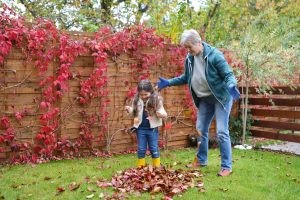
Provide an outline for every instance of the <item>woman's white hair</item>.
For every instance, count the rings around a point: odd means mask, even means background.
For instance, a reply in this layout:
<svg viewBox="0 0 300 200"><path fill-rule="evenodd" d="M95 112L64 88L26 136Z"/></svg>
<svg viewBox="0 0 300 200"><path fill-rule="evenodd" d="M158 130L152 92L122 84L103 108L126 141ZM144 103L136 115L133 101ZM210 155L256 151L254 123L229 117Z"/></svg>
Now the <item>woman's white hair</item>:
<svg viewBox="0 0 300 200"><path fill-rule="evenodd" d="M184 31L181 36L181 39L180 44L184 44L188 42L192 42L190 43L195 44L198 42L201 42L201 38L199 34L196 30L192 29L188 30L184 30Z"/></svg>

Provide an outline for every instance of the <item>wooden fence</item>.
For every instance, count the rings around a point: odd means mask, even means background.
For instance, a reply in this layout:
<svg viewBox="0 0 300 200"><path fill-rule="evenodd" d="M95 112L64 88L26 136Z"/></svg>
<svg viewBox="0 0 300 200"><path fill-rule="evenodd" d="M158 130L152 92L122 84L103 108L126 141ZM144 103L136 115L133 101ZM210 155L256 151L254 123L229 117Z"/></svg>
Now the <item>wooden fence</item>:
<svg viewBox="0 0 300 200"><path fill-rule="evenodd" d="M294 86L288 87L275 87L264 94L262 94L253 87L250 88L249 93L249 103L252 116L253 116L254 122L253 126L251 128L251 132L254 136L287 141L300 142L300 89L299 84ZM267 93L271 95L266 96Z"/></svg>
<svg viewBox="0 0 300 200"><path fill-rule="evenodd" d="M0 70L2 88L0 94L0 99L1 117L8 116L15 133L15 137L14 141L19 144L34 145L36 135L40 130L39 118L43 115L39 110L39 103L42 95L42 91L39 84L41 80L37 70L31 62L26 61L24 56L19 48L13 48ZM105 125L108 130L104 133L100 133L97 126L92 128L94 136L93 143L93 148L100 150L108 150L112 152L120 152L136 149L136 140L135 135L126 134L124 130L132 125L132 118L126 115L124 107L129 101L127 94L129 90L136 87L138 82L136 78L131 74L135 72L129 66L137 62L126 54L122 54L113 60L109 60L107 71L108 83L107 88L108 92L109 105L107 109L109 117ZM86 116L99 115L99 103L95 99L88 105L81 105L75 102L80 89L80 81L87 79L95 68L94 58L90 55L77 57L70 69L71 73L77 77L68 81L69 89L67 92L56 105L61 111L58 128L55 132L56 139L63 139L71 141L75 141L81 134L80 127ZM195 133L195 126L194 122L191 118L191 110L185 105L186 98L190 98L185 86L170 87L160 92L164 99L164 105L169 117L164 123L172 124L171 128L167 130L160 128L160 140L168 149L186 147L189 145L188 136ZM182 66L171 66L167 58L174 59L166 49L160 64L149 69L150 75L150 79L154 84L159 76L170 78L183 71ZM15 155L12 145L1 144L0 147L5 150L0 153L0 160L5 160ZM46 75L48 76L55 75L58 63L53 62L50 65ZM18 111L26 111L26 115L21 120L17 120L16 115ZM149 56L156 53L155 50L145 50L144 54ZM210 128L212 138L215 134L215 121ZM239 106L235 105L232 114L237 115Z"/></svg>
<svg viewBox="0 0 300 200"><path fill-rule="evenodd" d="M41 88L39 84L41 79L37 70L31 62L27 62L19 48L13 48L7 57L5 63L1 66L0 75L2 87L0 94L0 99L1 117L8 116L12 127L14 128L15 136L14 142L18 144L22 144L21 148L25 148L24 145L32 147L35 143L35 138L40 129L39 119L42 114L39 110L39 104L42 94ZM92 130L94 135L93 148L100 150L108 150L112 152L119 152L136 149L136 140L134 135L125 134L125 128L132 126L132 118L126 115L124 107L128 101L127 93L129 89L137 86L137 81L132 75L132 70L129 66L137 61L131 59L128 55L124 54L113 60L108 60L108 83L107 88L109 92L108 98L110 102L108 107L109 117L106 123L107 129L106 133L100 133L96 125ZM95 67L94 58L90 55L77 57L70 69L71 73L77 75L81 75L68 81L69 89L67 92L56 105L61 111L59 123L59 127L55 132L56 139L63 139L74 141L79 138L81 133L80 127L86 115L93 115L97 116L99 112L99 103L96 99L88 105L81 105L74 102L78 95L80 88L80 81L84 80L89 77ZM179 148L188 146L188 135L195 133L195 128L194 123L191 119L191 113L184 102L186 97L190 97L186 94L185 86L167 88L161 92L164 99L164 104L169 116L168 120L164 123L172 123L172 127L168 130L160 129L160 140L164 141L166 148ZM169 66L166 59L158 66L153 66L150 70L150 79L154 84L159 76L170 78L175 76L175 73L183 71L182 66ZM16 153L12 145L1 144L0 160L5 160L15 155ZM58 64L54 62L50 64L47 75L54 75ZM26 112L25 116L21 120L17 120L16 115L19 111ZM156 53L152 50L148 50L144 53L149 55ZM214 123L211 127L211 132L215 132ZM168 57L167 49L164 56Z"/></svg>

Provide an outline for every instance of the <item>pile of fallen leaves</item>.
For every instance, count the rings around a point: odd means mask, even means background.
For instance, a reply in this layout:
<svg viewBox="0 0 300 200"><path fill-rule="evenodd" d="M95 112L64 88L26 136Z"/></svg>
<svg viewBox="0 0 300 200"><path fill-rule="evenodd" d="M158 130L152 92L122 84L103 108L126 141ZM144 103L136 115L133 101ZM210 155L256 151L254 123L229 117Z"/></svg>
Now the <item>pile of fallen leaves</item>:
<svg viewBox="0 0 300 200"><path fill-rule="evenodd" d="M164 193L164 199L172 199L173 196L184 192L189 188L198 187L203 189L203 182L201 178L202 176L201 171L197 170L167 169L166 167L162 166L158 168L154 168L151 166L147 166L142 168L130 168L124 171L120 172L116 175L112 177L111 186L115 188L119 193L137 193L148 192L151 194Z"/></svg>

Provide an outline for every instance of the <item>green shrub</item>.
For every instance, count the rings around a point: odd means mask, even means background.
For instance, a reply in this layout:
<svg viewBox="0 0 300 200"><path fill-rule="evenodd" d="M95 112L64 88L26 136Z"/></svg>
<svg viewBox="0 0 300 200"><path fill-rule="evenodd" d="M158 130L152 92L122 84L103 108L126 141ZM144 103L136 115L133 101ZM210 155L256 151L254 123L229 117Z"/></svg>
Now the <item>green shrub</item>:
<svg viewBox="0 0 300 200"><path fill-rule="evenodd" d="M231 141L232 145L242 144L243 128L243 124L242 115L240 114L237 118L235 117L230 117L229 124L229 129ZM248 115L246 125L246 140L251 134L250 129L252 122L253 124L253 119L251 114L249 112Z"/></svg>

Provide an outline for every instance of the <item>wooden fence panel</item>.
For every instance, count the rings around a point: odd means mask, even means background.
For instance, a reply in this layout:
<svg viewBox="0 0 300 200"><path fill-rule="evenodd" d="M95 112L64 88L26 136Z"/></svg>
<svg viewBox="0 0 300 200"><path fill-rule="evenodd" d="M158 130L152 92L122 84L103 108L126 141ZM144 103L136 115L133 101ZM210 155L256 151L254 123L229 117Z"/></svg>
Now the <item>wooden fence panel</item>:
<svg viewBox="0 0 300 200"><path fill-rule="evenodd" d="M300 119L300 113L299 111L291 110L279 110L278 108L274 108L273 110L261 108L252 108L251 110L251 114L255 116L261 116L282 118L286 118L288 115L288 118L293 119Z"/></svg>
<svg viewBox="0 0 300 200"><path fill-rule="evenodd" d="M270 94L266 95L262 95L258 90L253 87L250 88L249 93L250 98L248 102L250 107L251 113L254 119L254 123L251 128L251 132L254 136L282 140L297 142L300 142L300 89L299 84L291 87L274 87L270 90L266 91Z"/></svg>
<svg viewBox="0 0 300 200"><path fill-rule="evenodd" d="M300 94L300 90L299 85L296 85L297 84L299 84L299 78L297 81L295 78L295 85L294 85L288 86L275 86L270 89L265 90L266 93L270 93L271 91L272 95L278 94L281 95L298 95ZM258 94L260 93L257 87L249 87L249 94Z"/></svg>
<svg viewBox="0 0 300 200"><path fill-rule="evenodd" d="M35 144L35 138L41 127L40 118L43 113L39 108L39 103L42 97L42 89L39 82L49 76L54 76L59 63L50 63L48 70L43 76L39 74L33 64L29 62L25 62L25 58L19 48L13 48L0 70L1 89L0 94L0 102L1 116L8 116L16 132L16 141L21 143L26 142ZM133 70L130 66L138 62L126 54L122 54L113 61L109 59L108 63L107 74L108 80L106 89L109 92L107 98L110 102L107 108L109 114L109 118L101 124L95 124L90 128L94 136L93 144L93 148L100 150L105 150L109 149L113 152L117 152L131 150L136 150L136 140L134 135L128 135L124 130L131 126L133 119L125 113L124 107L129 104L128 91L136 87L138 83ZM59 127L55 132L55 138L75 141L81 137L81 125L87 121L87 117L101 117L100 105L104 99L94 99L87 105L81 105L76 100L79 96L80 86L81 82L87 80L92 73L96 66L93 57L88 55L78 57L70 68L70 71L74 78L68 81L69 90L65 91L61 99L54 104L60 111L58 118ZM165 131L162 126L159 130L160 134L160 139L165 141L167 148L180 148L188 146L188 135L195 133L195 125L191 118L191 110L188 109L185 104L186 93L185 86L167 88L160 92L164 100L165 109L168 113L169 119L163 123L173 123L171 129ZM174 76L176 70L180 72L184 69L181 67L170 66L170 68L154 65L150 70L150 79L154 85L160 75L169 78ZM0 154L0 160L4 160L13 155L9 146L5 145L0 146L4 150ZM28 110L22 120L18 121L15 116L17 112L27 110ZM215 122L213 122L210 131L211 137L215 137ZM235 116L238 111L238 106L235 106L232 112ZM99 126L106 126L106 132L101 132ZM153 50L148 50L147 53L154 54ZM2 134L4 130L0 130Z"/></svg>
<svg viewBox="0 0 300 200"><path fill-rule="evenodd" d="M289 99L285 98L279 99L278 97L272 98L258 97L254 97L256 98L249 98L248 101L250 105L255 105L272 106L287 106L298 107L300 106L300 102L298 98Z"/></svg>

